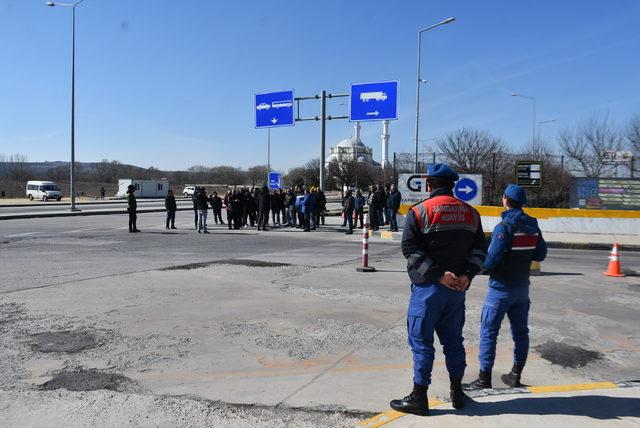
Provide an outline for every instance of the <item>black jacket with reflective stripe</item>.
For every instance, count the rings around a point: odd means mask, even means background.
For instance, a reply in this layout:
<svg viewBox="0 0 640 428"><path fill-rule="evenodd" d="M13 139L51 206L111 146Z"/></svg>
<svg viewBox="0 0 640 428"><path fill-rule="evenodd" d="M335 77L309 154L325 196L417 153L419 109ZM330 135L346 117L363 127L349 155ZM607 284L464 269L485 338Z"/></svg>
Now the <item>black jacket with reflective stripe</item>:
<svg viewBox="0 0 640 428"><path fill-rule="evenodd" d="M407 261L407 270L412 283L417 284L436 283L447 270L457 275L466 274L471 279L482 270L486 254L486 241L482 227L479 213L471 206L455 198L450 190L438 189L433 191L430 198L412 207L406 217L402 240L402 251Z"/></svg>

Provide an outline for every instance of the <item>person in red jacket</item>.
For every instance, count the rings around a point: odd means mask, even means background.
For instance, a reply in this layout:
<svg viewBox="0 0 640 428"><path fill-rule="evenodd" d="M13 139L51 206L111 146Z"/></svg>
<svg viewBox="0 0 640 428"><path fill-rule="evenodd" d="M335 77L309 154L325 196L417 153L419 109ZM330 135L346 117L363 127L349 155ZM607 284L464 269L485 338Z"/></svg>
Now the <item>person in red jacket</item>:
<svg viewBox="0 0 640 428"><path fill-rule="evenodd" d="M443 347L450 380L450 396L453 407L457 409L464 407L465 396L462 387L462 380L466 364L466 358L462 334L465 317L465 292L476 274L482 270L486 252L486 244L479 213L471 206L453 197L454 182L460 177L445 164L433 164L428 167L427 180L430 197L412 207L406 217L401 246L403 255L407 260L407 269L411 282L411 294L407 317L408 341L412 351L414 368L413 389L409 395L401 399L392 400L390 404L394 410L421 415L428 415L427 390L430 383L435 351L433 344L435 331Z"/></svg>

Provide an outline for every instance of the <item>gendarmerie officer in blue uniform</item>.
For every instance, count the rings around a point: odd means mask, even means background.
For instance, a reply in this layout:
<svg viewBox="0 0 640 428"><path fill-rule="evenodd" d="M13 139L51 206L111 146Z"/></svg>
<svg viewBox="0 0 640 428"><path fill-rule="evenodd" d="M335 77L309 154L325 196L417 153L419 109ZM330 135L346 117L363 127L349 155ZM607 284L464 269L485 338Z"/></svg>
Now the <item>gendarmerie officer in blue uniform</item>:
<svg viewBox="0 0 640 428"><path fill-rule="evenodd" d="M391 401L390 406L398 411L420 415L428 414L427 390L430 383L435 351L433 344L435 331L443 347L447 369L449 373L452 405L457 409L463 407L465 398L461 383L466 365L466 359L462 333L465 316L465 292L475 275L482 269L486 253L486 244L479 213L471 206L453 197L454 182L460 177L445 164L433 164L428 167L427 180L430 198L412 207L406 217L402 241L402 251L407 261L407 269L412 285L407 317L408 341L413 355L414 371L412 392L404 398Z"/></svg>
<svg viewBox="0 0 640 428"><path fill-rule="evenodd" d="M526 190L512 183L506 189L502 200L505 210L502 214L502 221L494 228L487 258L484 266L490 274L488 292L482 309L479 358L480 366L479 377L468 386L473 389L492 387L491 374L495 358L497 337L505 314L509 318L514 346L514 360L511 372L502 376L502 381L511 388L520 386L521 374L526 362L529 345L528 316L530 305L529 292L531 260L541 262L546 257L547 247L537 223L536 219L524 213L522 208L527 202Z"/></svg>

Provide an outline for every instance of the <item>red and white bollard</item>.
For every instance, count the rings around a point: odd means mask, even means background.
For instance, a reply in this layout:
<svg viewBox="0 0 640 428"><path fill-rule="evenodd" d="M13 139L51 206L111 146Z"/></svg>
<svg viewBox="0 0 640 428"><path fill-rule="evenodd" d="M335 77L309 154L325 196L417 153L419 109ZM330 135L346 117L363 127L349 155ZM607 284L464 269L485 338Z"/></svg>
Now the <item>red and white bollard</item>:
<svg viewBox="0 0 640 428"><path fill-rule="evenodd" d="M356 268L356 272L374 272L377 270L373 267L368 265L368 250L369 246L368 242L369 238L369 233L368 214L365 214L364 217L363 238L362 245L362 263L361 267Z"/></svg>

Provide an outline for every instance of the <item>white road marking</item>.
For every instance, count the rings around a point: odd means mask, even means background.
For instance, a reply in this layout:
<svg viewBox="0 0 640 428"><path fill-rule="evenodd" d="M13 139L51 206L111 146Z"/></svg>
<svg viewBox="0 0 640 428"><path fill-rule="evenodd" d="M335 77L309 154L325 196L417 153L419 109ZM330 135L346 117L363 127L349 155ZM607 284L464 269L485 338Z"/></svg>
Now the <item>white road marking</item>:
<svg viewBox="0 0 640 428"><path fill-rule="evenodd" d="M25 232L27 233L22 233L10 235L6 235L3 237L7 238L18 237L22 236L26 236L41 233L39 232Z"/></svg>

